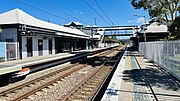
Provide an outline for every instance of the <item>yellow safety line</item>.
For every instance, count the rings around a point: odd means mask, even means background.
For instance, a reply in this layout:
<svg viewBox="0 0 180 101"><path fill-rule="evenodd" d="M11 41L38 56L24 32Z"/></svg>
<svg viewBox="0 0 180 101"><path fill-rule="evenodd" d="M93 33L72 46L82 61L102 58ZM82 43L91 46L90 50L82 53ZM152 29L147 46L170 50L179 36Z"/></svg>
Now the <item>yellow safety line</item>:
<svg viewBox="0 0 180 101"><path fill-rule="evenodd" d="M129 57L128 55L128 62L127 60L128 64L126 65L128 65L129 75L129 79L131 79L130 76L131 65L130 56L130 50L128 53ZM128 86L128 91L132 92L131 91L131 80L130 83ZM132 98L130 93L128 100L131 101L132 99L130 98Z"/></svg>

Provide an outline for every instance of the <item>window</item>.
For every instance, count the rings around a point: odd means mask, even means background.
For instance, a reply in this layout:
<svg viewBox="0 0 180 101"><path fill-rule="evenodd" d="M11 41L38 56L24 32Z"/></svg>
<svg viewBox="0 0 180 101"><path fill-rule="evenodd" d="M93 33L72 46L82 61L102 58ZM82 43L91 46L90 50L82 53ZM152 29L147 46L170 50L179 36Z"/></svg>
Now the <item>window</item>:
<svg viewBox="0 0 180 101"><path fill-rule="evenodd" d="M12 39L8 38L10 39L5 39L5 42L13 42L13 39Z"/></svg>

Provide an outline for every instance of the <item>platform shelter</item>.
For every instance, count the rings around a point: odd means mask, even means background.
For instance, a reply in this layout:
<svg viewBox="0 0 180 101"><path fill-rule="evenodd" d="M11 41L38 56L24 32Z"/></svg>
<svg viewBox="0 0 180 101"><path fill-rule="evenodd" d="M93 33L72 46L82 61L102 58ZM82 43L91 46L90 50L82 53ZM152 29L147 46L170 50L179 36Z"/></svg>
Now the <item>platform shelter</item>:
<svg viewBox="0 0 180 101"><path fill-rule="evenodd" d="M75 28L69 28L58 25L53 23L40 20L30 15L19 9L14 9L1 14L0 15L0 26L2 30L0 34L0 41L3 42L12 42L10 43L17 42L18 46L13 49L11 49L12 55L14 51L18 51L17 57L21 58L20 59L29 57L40 56L46 55L59 53L62 52L68 52L76 50L87 49L88 45L89 35L86 34L79 30ZM10 49L6 49L4 50L8 50Z"/></svg>

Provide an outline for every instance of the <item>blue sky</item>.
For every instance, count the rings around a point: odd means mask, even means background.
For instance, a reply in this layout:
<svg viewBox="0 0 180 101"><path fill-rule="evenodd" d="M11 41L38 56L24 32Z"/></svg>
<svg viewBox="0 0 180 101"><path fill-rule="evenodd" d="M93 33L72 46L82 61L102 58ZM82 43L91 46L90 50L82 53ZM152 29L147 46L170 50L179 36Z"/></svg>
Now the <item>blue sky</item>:
<svg viewBox="0 0 180 101"><path fill-rule="evenodd" d="M67 24L70 21L80 22L85 26L88 24L92 25L90 26L94 25L94 18L98 19L96 20L97 26L111 26L111 23L106 17L103 13L98 7L94 1L95 0L85 0L100 14L96 14L83 0L1 0L0 7L0 13L2 13L13 9L18 8L31 15L37 18L42 20L47 21L61 25ZM144 9L137 10L133 8L129 0L96 0L97 4L98 3L114 24L115 25L140 25L143 23L144 19L140 17L132 16L136 14L141 15L145 15L147 20L149 19L148 12L143 10ZM46 13L31 7L18 2L16 1L21 1L25 3L35 7L46 11L51 13L51 14ZM76 19L72 18L72 17L61 12L58 10L60 10L73 16L79 19ZM103 20L99 15L101 15L106 21ZM58 17L51 15L52 14L57 15ZM55 7L57 8L55 10L54 6ZM49 4L51 5L53 6L49 6ZM62 17L63 19L59 18Z"/></svg>

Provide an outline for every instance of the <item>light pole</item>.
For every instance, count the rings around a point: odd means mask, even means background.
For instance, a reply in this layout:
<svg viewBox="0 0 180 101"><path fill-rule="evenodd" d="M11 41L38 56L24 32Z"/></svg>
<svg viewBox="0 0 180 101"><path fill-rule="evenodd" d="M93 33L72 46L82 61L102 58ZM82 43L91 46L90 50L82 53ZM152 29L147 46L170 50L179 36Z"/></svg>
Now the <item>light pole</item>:
<svg viewBox="0 0 180 101"><path fill-rule="evenodd" d="M1 27L0 28L0 33L3 31Z"/></svg>
<svg viewBox="0 0 180 101"><path fill-rule="evenodd" d="M95 27L96 25L96 19L98 18L93 18L95 22L94 23Z"/></svg>
<svg viewBox="0 0 180 101"><path fill-rule="evenodd" d="M144 33L144 42L146 42L146 29L147 31L146 24L146 16L143 16L135 14L134 16L141 17L145 18L144 19L144 21L145 25L143 29Z"/></svg>
<svg viewBox="0 0 180 101"><path fill-rule="evenodd" d="M93 49L94 48L93 45L93 36L94 30L93 32L93 27L91 27L91 48Z"/></svg>
<svg viewBox="0 0 180 101"><path fill-rule="evenodd" d="M139 49L139 36L138 29L140 28L136 27L135 28L135 32L137 35L138 40L137 45L137 47L135 48Z"/></svg>

